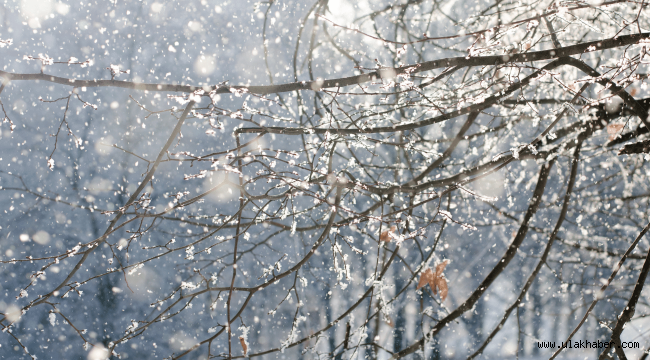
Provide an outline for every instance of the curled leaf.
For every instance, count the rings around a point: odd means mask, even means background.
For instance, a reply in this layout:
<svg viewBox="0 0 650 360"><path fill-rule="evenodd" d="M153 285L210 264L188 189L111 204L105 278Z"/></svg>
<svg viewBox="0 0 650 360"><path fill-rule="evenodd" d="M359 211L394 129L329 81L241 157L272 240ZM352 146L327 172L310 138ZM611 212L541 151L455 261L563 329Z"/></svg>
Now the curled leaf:
<svg viewBox="0 0 650 360"><path fill-rule="evenodd" d="M385 231L380 234L380 241L389 242L390 242L392 233L397 230L397 228L394 224L393 226L391 226L389 230Z"/></svg>
<svg viewBox="0 0 650 360"><path fill-rule="evenodd" d="M610 124L608 125L607 126L607 133L609 134L608 141L610 141L614 140L619 132L623 129L625 125L623 124Z"/></svg>
<svg viewBox="0 0 650 360"><path fill-rule="evenodd" d="M422 273L416 289L418 290L423 287L430 283L434 280L434 274L432 270L431 269L427 269Z"/></svg>
<svg viewBox="0 0 650 360"><path fill-rule="evenodd" d="M239 337L240 342L243 349L244 354L246 355L248 352L248 347L244 338L245 337Z"/></svg>
<svg viewBox="0 0 650 360"><path fill-rule="evenodd" d="M440 296L443 302L445 300L448 294L448 285L446 279L443 277L441 277L436 279L436 284L435 288L439 288L438 289L440 293ZM435 294L435 289L434 291Z"/></svg>
<svg viewBox="0 0 650 360"><path fill-rule="evenodd" d="M435 276L438 277L442 276L442 274L447 265L449 264L450 260L446 259L436 266L436 271Z"/></svg>
<svg viewBox="0 0 650 360"><path fill-rule="evenodd" d="M435 274L430 268L422 272L419 282L418 281L417 289L420 289L428 284L431 288L434 295L440 294L441 300L444 301L448 294L448 286L447 281L443 274L445 267L449 264L450 260L445 260L436 266Z"/></svg>

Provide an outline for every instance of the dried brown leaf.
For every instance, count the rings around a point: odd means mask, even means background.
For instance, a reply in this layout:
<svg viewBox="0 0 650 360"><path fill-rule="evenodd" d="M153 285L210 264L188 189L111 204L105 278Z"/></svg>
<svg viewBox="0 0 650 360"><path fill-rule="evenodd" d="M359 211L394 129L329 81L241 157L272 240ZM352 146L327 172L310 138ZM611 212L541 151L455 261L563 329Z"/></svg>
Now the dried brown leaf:
<svg viewBox="0 0 650 360"><path fill-rule="evenodd" d="M247 354L248 352L248 347L247 347L245 339L243 337L239 337L240 343L243 349L244 354Z"/></svg>
<svg viewBox="0 0 650 360"><path fill-rule="evenodd" d="M621 129L623 129L625 125L623 124L611 124L607 125L607 133L610 134L614 134L618 133Z"/></svg>
<svg viewBox="0 0 650 360"><path fill-rule="evenodd" d="M449 263L450 262L447 258L446 260L444 260L439 264L436 267L436 271L435 273L436 277L440 277L442 274L445 268Z"/></svg>
<svg viewBox="0 0 650 360"><path fill-rule="evenodd" d="M608 142L614 140L619 132L623 129L625 125L623 124L611 124L607 125L607 133L610 134L608 138Z"/></svg>
<svg viewBox="0 0 650 360"><path fill-rule="evenodd" d="M391 226L389 230L385 231L380 234L380 241L389 242L391 241L391 233L392 233L398 228L394 225L392 226Z"/></svg>
<svg viewBox="0 0 650 360"><path fill-rule="evenodd" d="M446 279L443 277L441 277L436 280L436 286L439 290L440 292L440 296L442 301L446 301L445 300L448 294L448 285Z"/></svg>
<svg viewBox="0 0 650 360"><path fill-rule="evenodd" d="M418 283L417 289L420 289L428 284L430 287L434 295L440 294L442 301L444 301L448 294L448 284L446 279L443 274L444 270L450 261L448 260L444 260L437 265L434 273L432 269L428 269L423 272Z"/></svg>
<svg viewBox="0 0 650 360"><path fill-rule="evenodd" d="M417 290L429 284L433 281L434 277L434 273L431 269L427 269L422 273L419 281L417 286Z"/></svg>

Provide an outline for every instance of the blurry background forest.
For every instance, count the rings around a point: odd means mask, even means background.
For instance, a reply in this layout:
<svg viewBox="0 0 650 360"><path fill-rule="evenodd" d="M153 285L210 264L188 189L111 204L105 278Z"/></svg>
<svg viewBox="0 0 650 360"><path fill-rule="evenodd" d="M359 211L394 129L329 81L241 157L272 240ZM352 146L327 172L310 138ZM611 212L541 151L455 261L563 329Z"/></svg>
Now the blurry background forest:
<svg viewBox="0 0 650 360"><path fill-rule="evenodd" d="M639 359L650 344L650 293L646 287L650 188L648 141L650 14L646 1L431 0L109 1L5 0L0 6L0 265L0 359L298 358L339 359L607 358ZM539 349L536 342L568 340L635 342L641 347L614 351Z"/></svg>

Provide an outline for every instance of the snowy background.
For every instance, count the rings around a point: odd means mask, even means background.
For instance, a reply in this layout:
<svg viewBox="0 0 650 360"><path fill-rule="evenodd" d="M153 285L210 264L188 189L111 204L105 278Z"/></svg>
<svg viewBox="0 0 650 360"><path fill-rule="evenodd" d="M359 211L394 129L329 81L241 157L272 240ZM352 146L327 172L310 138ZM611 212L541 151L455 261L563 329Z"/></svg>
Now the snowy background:
<svg viewBox="0 0 650 360"><path fill-rule="evenodd" d="M184 94L103 87L73 87L41 81L12 81L0 95L7 119L0 127L0 310L4 315L0 345L1 359L30 358L16 338L38 359L97 358L104 347L112 347L121 358L164 358L200 346L183 357L204 360L209 352L206 340L225 328L228 289L232 277L234 224L221 226L239 210L238 175L224 166L236 156L234 128L256 126L243 118L268 126L314 127L349 121L342 111L377 122L373 126L408 122L438 114L415 91L400 98L392 93L401 85L377 82L363 89L369 95L332 97L331 93L304 91L261 96L224 94L202 97L155 174L145 206L154 215L230 180L198 201L156 217L140 217L111 234L86 260L72 278L66 280L89 242L102 236L118 209L125 205L169 136L187 102ZM0 7L0 39L13 41L0 49L0 67L9 73L43 73L74 79L111 79L135 82L195 85L265 85L351 76L370 69L466 55L472 37L423 42L404 47L333 26L332 22L398 41L412 41L397 24L405 23L414 36L447 36L517 20L547 8L550 4L488 1L406 2L361 1L169 1L97 1L5 0ZM385 358L413 343L470 295L502 256L518 230L535 187L541 162L522 159L466 187L494 200L488 201L459 189L442 196L440 206L462 225L448 221L437 212L438 200L400 213L414 199L404 192L386 200L363 192L345 195L341 203L358 214L378 202L371 215L389 217L398 227L395 240L382 244L377 238L391 226L369 219L332 228L326 240L300 270L256 292L233 291L232 313L246 306L233 325L232 355L243 356L239 338L245 338L249 355L273 350L261 358ZM536 341L564 341L582 316L613 267L648 220L649 174L644 156L616 156L617 147L606 147L608 132L599 129L584 144L573 198L566 219L548 260L522 302L479 359L538 359L550 357L550 350L537 349ZM384 186L405 183L413 177L405 163L422 170L445 150L465 120L464 116L415 130L368 136L383 143L352 137L331 139L315 133L302 136L266 134L245 147L247 192L282 194L281 179L256 177L266 169L304 182L315 177L305 164L342 176L344 170L364 182ZM297 264L321 235L335 191L328 180L302 185L303 193L273 201L251 201L242 213L242 223L250 224L239 238L236 287L254 287ZM518 254L472 309L446 327L424 350L409 357L465 359L477 350L518 295L541 254L558 217L570 171L572 148L558 154L539 208ZM466 134L490 131L462 142L431 179L444 178L485 162L535 138L573 96L562 86L585 76L573 68L562 68L525 89L525 97L561 102L520 107L501 105L484 111ZM574 340L605 341L630 295L650 242L644 238ZM592 11L565 13L559 37L564 44L610 38L640 11L631 2ZM459 101L463 87L481 86L493 74L476 66L450 75L449 80L425 90L431 101ZM642 348L626 351L635 360L650 343L647 290L643 292L634 319L622 334L625 341L638 341ZM526 27L515 29L482 55L496 54L528 44L534 51L553 47L541 24L538 33L524 36ZM445 271L450 293L444 303L427 288L416 291L418 270L451 259ZM621 48L583 55L592 67L618 64ZM404 241L382 280L373 283L403 235L419 229L423 232ZM228 354L226 331L209 344L212 356ZM21 314L21 309L67 280L55 296ZM557 128L590 119L586 110L563 117ZM564 351L563 358L597 358L596 351ZM584 95L596 100L610 95L595 84ZM640 123L635 116L614 119L631 131ZM635 82L635 99L648 98L647 85ZM348 323L351 327L349 342L358 350L342 351ZM299 342L344 315L340 321L307 341ZM498 19L493 10L502 6L515 8ZM640 29L648 30L647 9L642 11ZM647 60L629 72L647 73ZM388 143L411 143L405 152ZM373 285L373 297L357 303ZM242 143L255 139L256 134L242 134ZM484 85L491 95L501 88ZM340 90L361 93L357 86ZM420 76L439 75L441 69Z"/></svg>

